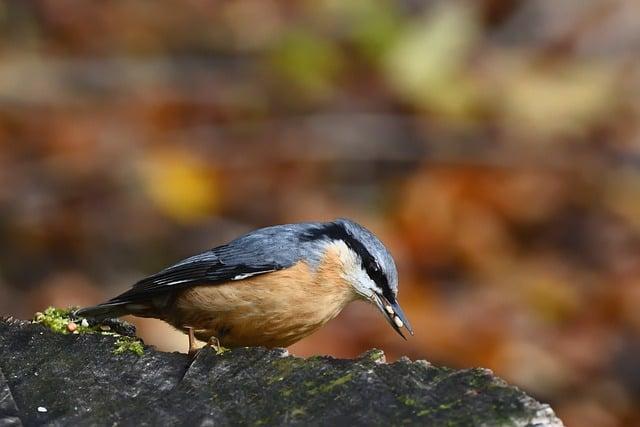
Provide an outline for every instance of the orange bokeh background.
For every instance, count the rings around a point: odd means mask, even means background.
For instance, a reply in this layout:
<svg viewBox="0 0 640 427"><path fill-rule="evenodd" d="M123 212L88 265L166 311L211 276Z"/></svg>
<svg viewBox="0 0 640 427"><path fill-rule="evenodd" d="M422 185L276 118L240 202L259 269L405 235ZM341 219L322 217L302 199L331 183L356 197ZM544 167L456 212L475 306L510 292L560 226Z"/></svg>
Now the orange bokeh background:
<svg viewBox="0 0 640 427"><path fill-rule="evenodd" d="M350 217L376 232L395 255L400 275L400 299L417 333L406 342L400 339L371 305L354 303L319 332L289 348L293 354L353 357L374 346L385 350L389 361L404 355L454 367L484 366L552 406L568 426L619 426L640 424L640 7L633 1L398 1L386 0L276 2L267 0L118 2L4 1L0 11L0 314L27 318L47 306L89 305L127 289L133 282L184 257L222 243L250 229L271 224ZM132 319L146 343L168 351L185 351L187 339L158 320Z"/></svg>

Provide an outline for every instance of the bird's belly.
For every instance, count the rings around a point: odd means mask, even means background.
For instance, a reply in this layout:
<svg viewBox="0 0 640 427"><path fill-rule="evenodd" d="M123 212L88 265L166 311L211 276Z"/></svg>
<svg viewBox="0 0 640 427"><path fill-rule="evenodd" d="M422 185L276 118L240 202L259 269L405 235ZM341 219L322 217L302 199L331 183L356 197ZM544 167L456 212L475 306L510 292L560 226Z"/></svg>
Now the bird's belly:
<svg viewBox="0 0 640 427"><path fill-rule="evenodd" d="M286 347L312 333L329 320L335 317L347 303L355 298L351 289L336 283L319 284L309 276L308 267L301 263L288 269L239 281L213 285L201 285L186 290L176 297L171 318L166 319L179 329L189 326L194 328L194 333L198 339L206 341L215 336L224 347L253 346Z"/></svg>
<svg viewBox="0 0 640 427"><path fill-rule="evenodd" d="M213 313L202 319L189 319L194 328L194 334L199 340L208 341L215 336L224 347L256 346L275 347L286 347L309 335L322 326L325 322L302 322L297 318L292 318L284 316L269 316L260 311L234 311Z"/></svg>

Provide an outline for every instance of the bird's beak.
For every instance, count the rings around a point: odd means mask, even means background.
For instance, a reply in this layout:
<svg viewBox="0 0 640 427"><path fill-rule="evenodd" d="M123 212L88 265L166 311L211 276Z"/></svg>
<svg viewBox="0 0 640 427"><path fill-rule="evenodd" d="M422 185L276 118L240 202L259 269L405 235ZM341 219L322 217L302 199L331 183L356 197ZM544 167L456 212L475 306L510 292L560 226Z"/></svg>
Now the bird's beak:
<svg viewBox="0 0 640 427"><path fill-rule="evenodd" d="M404 327L408 330L411 335L414 335L413 330L409 322L399 304L395 301L391 302L386 298L378 293L374 293L372 300L384 315L386 319L396 332L406 340L406 337L402 334L401 328Z"/></svg>

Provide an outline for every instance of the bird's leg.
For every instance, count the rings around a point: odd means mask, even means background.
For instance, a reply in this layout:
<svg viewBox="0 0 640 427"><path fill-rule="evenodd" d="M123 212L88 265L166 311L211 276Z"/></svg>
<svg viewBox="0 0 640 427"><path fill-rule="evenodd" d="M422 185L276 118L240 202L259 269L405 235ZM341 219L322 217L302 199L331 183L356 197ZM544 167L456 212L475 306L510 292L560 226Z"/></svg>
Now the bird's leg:
<svg viewBox="0 0 640 427"><path fill-rule="evenodd" d="M195 338L193 330L193 327L187 326L183 328L187 331L189 342L189 348L188 352L189 356L195 356L198 350L195 343Z"/></svg>

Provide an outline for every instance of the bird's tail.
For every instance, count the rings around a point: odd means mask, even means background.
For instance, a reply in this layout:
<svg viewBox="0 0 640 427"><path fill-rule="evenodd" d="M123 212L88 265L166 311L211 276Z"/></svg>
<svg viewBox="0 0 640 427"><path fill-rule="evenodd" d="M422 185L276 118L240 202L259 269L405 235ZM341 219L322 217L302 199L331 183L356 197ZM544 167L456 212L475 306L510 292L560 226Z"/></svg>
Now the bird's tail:
<svg viewBox="0 0 640 427"><path fill-rule="evenodd" d="M76 316L94 318L100 320L119 317L129 314L134 314L131 309L127 307L129 304L125 302L108 302L94 306L82 308L78 310L74 313Z"/></svg>
<svg viewBox="0 0 640 427"><path fill-rule="evenodd" d="M93 318L99 320L118 317L126 315L132 315L142 317L148 317L163 318L162 314L166 308L170 305L173 300L173 294L169 292L161 293L152 296L142 295L129 295L133 292L130 290L104 303L94 306L79 309L74 314L78 316Z"/></svg>
<svg viewBox="0 0 640 427"><path fill-rule="evenodd" d="M74 313L76 316L85 317L101 320L118 317L126 315L132 315L142 317L159 317L156 307L154 307L149 304L127 301L120 301L114 302L110 301L105 303L94 306L82 308L78 310Z"/></svg>

